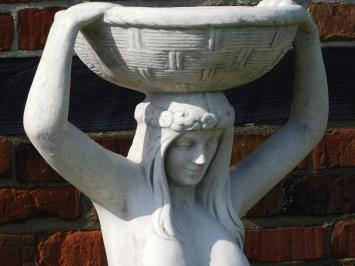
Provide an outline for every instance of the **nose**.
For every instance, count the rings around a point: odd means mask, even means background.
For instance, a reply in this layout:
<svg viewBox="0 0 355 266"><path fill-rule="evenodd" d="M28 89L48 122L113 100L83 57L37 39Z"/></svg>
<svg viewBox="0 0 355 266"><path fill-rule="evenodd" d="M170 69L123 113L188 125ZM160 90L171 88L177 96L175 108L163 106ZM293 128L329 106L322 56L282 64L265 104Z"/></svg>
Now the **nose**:
<svg viewBox="0 0 355 266"><path fill-rule="evenodd" d="M194 161L195 164L198 165L204 165L206 162L206 157L204 152L203 150L199 152L195 160Z"/></svg>

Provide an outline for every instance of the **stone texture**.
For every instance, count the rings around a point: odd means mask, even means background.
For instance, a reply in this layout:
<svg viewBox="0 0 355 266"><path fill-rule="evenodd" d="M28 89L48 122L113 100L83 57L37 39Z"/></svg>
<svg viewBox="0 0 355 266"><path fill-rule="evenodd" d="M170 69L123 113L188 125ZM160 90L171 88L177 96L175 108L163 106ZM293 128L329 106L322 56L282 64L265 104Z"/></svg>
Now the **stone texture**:
<svg viewBox="0 0 355 266"><path fill-rule="evenodd" d="M49 30L51 26L56 12L65 8L61 7L52 7L48 8L40 9L35 8L23 9L18 12L19 22L18 30L19 34L19 49L24 50L33 50L40 49L44 48Z"/></svg>
<svg viewBox="0 0 355 266"><path fill-rule="evenodd" d="M78 218L81 212L80 197L80 192L72 187L59 187L55 188L22 189L8 188L0 189L0 224L4 224L9 222L16 221L38 216L44 217L49 216L56 216L60 218L72 220Z"/></svg>
<svg viewBox="0 0 355 266"><path fill-rule="evenodd" d="M84 63L88 64L91 70L103 78L118 85L144 92L172 92L221 91L247 83L260 77L277 64L289 48L297 30L292 24L291 10L283 9L277 12L282 13L282 17L274 16L268 31L258 25L262 23L254 19L255 13L264 14L262 7L255 12L250 9L240 9L238 13L244 16L236 15L234 8L227 7L219 9L210 9L208 17L192 6L188 12L183 9L162 9L145 10L137 16L122 7L110 7L105 14L105 20L111 22L100 27L87 27L84 39L80 34L76 40L75 50ZM222 22L228 21L228 29L222 29ZM99 65L103 63L110 67L106 70ZM94 50L87 49L92 45L96 46ZM124 38L117 38L112 36L128 36ZM162 31L159 26L168 30ZM252 23L253 30L249 30ZM115 27L124 25L129 27ZM163 50L165 53L156 53ZM117 78L112 77L117 74Z"/></svg>
<svg viewBox="0 0 355 266"><path fill-rule="evenodd" d="M0 178L10 178L12 174L11 162L10 153L11 146L9 141L5 139L0 139Z"/></svg>
<svg viewBox="0 0 355 266"><path fill-rule="evenodd" d="M305 260L318 259L323 257L325 252L325 230L321 227L306 227L302 228L291 228L269 229L254 231L246 231L246 238L244 250L247 256L250 260L268 262L277 262L299 260Z"/></svg>
<svg viewBox="0 0 355 266"><path fill-rule="evenodd" d="M322 41L345 40L355 40L355 5L348 4L328 3L321 3L317 4L312 4L309 9L310 14L314 20L318 27L320 33L320 37Z"/></svg>
<svg viewBox="0 0 355 266"><path fill-rule="evenodd" d="M5 266L35 266L36 245L36 241L34 235L16 235L0 234L0 265Z"/></svg>
<svg viewBox="0 0 355 266"><path fill-rule="evenodd" d="M13 40L14 34L14 21L12 15L8 13L0 13L0 51L5 51L10 49Z"/></svg>
<svg viewBox="0 0 355 266"><path fill-rule="evenodd" d="M29 143L22 142L15 146L16 168L16 176L18 181L23 182L42 182L61 181L63 180L60 175L55 172L44 160L33 146L33 145Z"/></svg>
<svg viewBox="0 0 355 266"><path fill-rule="evenodd" d="M338 258L355 258L355 221L341 221L336 224L333 231L331 239L331 247L332 255Z"/></svg>
<svg viewBox="0 0 355 266"><path fill-rule="evenodd" d="M75 231L73 232L57 232L41 239L38 246L38 262L40 266L58 265L67 266L71 265L80 266L86 266L90 265L101 266L107 265L105 253L102 238L100 231L87 231L85 232Z"/></svg>
<svg viewBox="0 0 355 266"><path fill-rule="evenodd" d="M319 144L313 151L313 161L314 169L320 170L318 169L341 167L355 167L355 129L349 129L342 129L332 130L328 131Z"/></svg>

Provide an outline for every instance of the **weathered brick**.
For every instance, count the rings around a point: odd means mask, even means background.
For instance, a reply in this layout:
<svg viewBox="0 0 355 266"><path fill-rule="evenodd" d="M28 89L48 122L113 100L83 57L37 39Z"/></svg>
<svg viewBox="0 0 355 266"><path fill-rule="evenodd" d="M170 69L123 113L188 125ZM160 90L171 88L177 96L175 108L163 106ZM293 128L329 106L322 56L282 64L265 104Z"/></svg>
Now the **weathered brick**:
<svg viewBox="0 0 355 266"><path fill-rule="evenodd" d="M13 39L14 35L14 22L13 18L11 14L1 13L0 14L0 51L4 51L9 50L12 44Z"/></svg>
<svg viewBox="0 0 355 266"><path fill-rule="evenodd" d="M331 241L331 247L332 255L338 258L355 258L355 221L341 221L336 224L332 234Z"/></svg>
<svg viewBox="0 0 355 266"><path fill-rule="evenodd" d="M284 194L282 186L282 182L281 182L276 186L265 196L250 210L248 211L247 216L248 217L270 216L279 215L283 214L284 210L283 201L283 194Z"/></svg>
<svg viewBox="0 0 355 266"><path fill-rule="evenodd" d="M104 135L102 136L97 136L93 137L93 141L94 140L105 148L111 151L121 155L123 156L127 156L130 147L132 143L133 139L131 136L114 136Z"/></svg>
<svg viewBox="0 0 355 266"><path fill-rule="evenodd" d="M16 235L0 234L0 265L7 266L35 266L36 246L36 241L34 235Z"/></svg>
<svg viewBox="0 0 355 266"><path fill-rule="evenodd" d="M311 215L325 215L332 214L355 213L355 199L354 195L355 187L355 176L314 176L312 177L304 177L301 181L296 183L294 187L294 193L292 202L288 208L287 214L304 215L310 214Z"/></svg>
<svg viewBox="0 0 355 266"><path fill-rule="evenodd" d="M58 187L54 188L21 189L7 188L0 189L0 224L4 224L9 222L16 221L39 216L56 216L63 219L73 220L79 217L81 212L80 197L80 192L72 187Z"/></svg>
<svg viewBox="0 0 355 266"><path fill-rule="evenodd" d="M107 264L105 252L103 244L102 236L100 231L76 231L72 232L58 232L41 239L38 248L38 262L40 266L59 265L68 266L70 265L81 266L93 265L98 266L106 266Z"/></svg>
<svg viewBox="0 0 355 266"><path fill-rule="evenodd" d="M54 16L57 11L65 9L61 7L51 7L49 8L39 9L35 8L23 9L18 12L19 23L18 27L19 37L19 49L24 50L31 50L42 49L45 45L50 28L53 22Z"/></svg>
<svg viewBox="0 0 355 266"><path fill-rule="evenodd" d="M314 149L312 157L313 157L313 161L314 169L320 170L318 169L341 167L355 167L355 129L339 129L335 130L329 130L324 137L317 147Z"/></svg>
<svg viewBox="0 0 355 266"><path fill-rule="evenodd" d="M12 173L11 167L10 150L10 143L9 141L4 139L0 139L0 178L10 178Z"/></svg>
<svg viewBox="0 0 355 266"><path fill-rule="evenodd" d="M33 146L33 145L29 143L22 142L15 146L16 168L16 177L18 181L23 182L42 182L61 181L63 180L60 175L55 172L45 161Z"/></svg>
<svg viewBox="0 0 355 266"><path fill-rule="evenodd" d="M301 178L288 178L281 182L273 189L258 203L248 212L247 217L253 217L283 215L321 215L338 214L355 213L355 199L354 195L355 183L355 176L306 176Z"/></svg>
<svg viewBox="0 0 355 266"><path fill-rule="evenodd" d="M300 228L291 228L269 229L259 230L255 231L247 230L244 251L250 260L268 262L277 262L299 260L309 260L323 258L325 251L325 230L321 227L304 227Z"/></svg>
<svg viewBox="0 0 355 266"><path fill-rule="evenodd" d="M271 132L254 132L256 133L235 134L232 152L231 164L234 164L239 162L244 159L251 153L255 150L269 138L273 133ZM306 160L303 160L297 167L297 169L305 169L306 167Z"/></svg>
<svg viewBox="0 0 355 266"><path fill-rule="evenodd" d="M258 147L268 138L271 136L271 133L265 132L261 132L259 133L237 134L235 134L232 152L232 156L231 163L234 164L244 159L252 152Z"/></svg>
<svg viewBox="0 0 355 266"><path fill-rule="evenodd" d="M323 41L340 40L355 40L355 5L348 4L326 3L320 3L316 4L312 4L309 9L310 14L319 28L320 36Z"/></svg>

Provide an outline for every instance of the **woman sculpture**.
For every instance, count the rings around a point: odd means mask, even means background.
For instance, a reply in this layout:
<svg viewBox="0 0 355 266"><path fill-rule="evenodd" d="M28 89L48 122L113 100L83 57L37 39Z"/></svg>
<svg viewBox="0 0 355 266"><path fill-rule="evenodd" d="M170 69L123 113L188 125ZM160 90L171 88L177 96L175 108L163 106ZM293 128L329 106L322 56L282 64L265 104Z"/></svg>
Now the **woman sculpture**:
<svg viewBox="0 0 355 266"><path fill-rule="evenodd" d="M305 14L303 23L299 28L294 43L296 56L294 93L290 117L287 123L261 147L246 159L230 169L229 165L234 129L234 111L222 93L148 93L144 102L137 106L135 115L138 125L135 137L127 158L104 149L68 121L68 112L71 64L76 36L80 28L102 17L104 13L113 4L103 3L86 3L57 13L40 63L29 94L24 115L24 124L26 132L33 144L52 167L92 200L99 216L109 265L185 266L226 265L240 266L249 264L243 252L244 229L240 218L305 157L318 142L326 129L328 106L327 86L317 30L309 17ZM291 5L292 1L264 0L258 5L266 6Z"/></svg>

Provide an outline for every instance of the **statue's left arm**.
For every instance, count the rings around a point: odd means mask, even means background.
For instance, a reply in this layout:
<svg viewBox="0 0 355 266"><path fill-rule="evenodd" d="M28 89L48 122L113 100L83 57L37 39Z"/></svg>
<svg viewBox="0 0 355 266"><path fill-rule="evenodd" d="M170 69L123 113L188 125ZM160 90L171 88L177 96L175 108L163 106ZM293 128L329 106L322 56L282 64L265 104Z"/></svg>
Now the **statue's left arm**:
<svg viewBox="0 0 355 266"><path fill-rule="evenodd" d="M325 70L320 47L319 35L315 25L309 16L307 16L304 23L299 26L294 43L295 63L295 76L293 97L290 115L287 123L269 139L258 149L247 158L231 168L231 179L233 194L233 202L240 216L244 216L248 210L252 208L262 197L302 161L321 139L326 129L328 114L328 90Z"/></svg>

